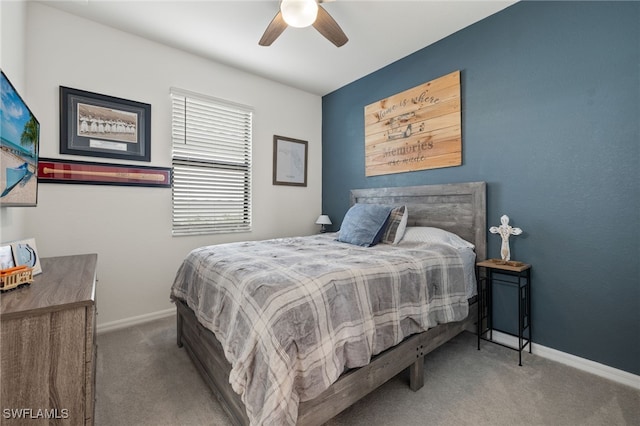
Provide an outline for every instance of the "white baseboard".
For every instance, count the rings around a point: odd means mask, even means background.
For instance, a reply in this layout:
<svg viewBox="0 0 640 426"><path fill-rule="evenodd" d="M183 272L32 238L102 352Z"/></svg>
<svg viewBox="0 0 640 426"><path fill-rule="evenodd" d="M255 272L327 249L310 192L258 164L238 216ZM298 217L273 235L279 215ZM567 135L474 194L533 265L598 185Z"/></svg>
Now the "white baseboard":
<svg viewBox="0 0 640 426"><path fill-rule="evenodd" d="M602 364L576 356L550 348L537 344L533 343L531 348L533 354L567 365L592 374L623 384L631 387L640 390L640 376ZM498 331L493 331L493 340L500 343L514 347L518 347L518 338ZM524 349L528 351L528 347Z"/></svg>
<svg viewBox="0 0 640 426"><path fill-rule="evenodd" d="M155 320L176 315L176 308L170 308L165 310L164 310L142 315L109 322L97 325L97 334L121 329L141 324Z"/></svg>

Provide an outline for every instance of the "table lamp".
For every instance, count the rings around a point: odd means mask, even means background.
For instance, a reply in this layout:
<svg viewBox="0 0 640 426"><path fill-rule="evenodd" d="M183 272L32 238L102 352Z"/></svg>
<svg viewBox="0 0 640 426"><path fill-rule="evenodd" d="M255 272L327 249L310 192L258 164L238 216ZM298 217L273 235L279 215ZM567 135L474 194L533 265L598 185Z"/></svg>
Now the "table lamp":
<svg viewBox="0 0 640 426"><path fill-rule="evenodd" d="M320 215L316 221L315 223L321 225L321 231L319 232L323 233L327 232L326 227L327 225L331 225L332 223L328 215Z"/></svg>

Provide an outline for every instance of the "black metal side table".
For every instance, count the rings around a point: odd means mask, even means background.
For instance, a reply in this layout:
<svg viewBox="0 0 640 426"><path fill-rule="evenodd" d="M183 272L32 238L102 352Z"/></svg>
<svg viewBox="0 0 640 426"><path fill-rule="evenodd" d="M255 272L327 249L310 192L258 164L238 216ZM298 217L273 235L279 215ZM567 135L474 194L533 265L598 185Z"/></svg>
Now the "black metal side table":
<svg viewBox="0 0 640 426"><path fill-rule="evenodd" d="M522 366L522 350L528 345L530 354L531 350L532 329L531 322L531 296L530 292L531 282L530 275L531 265L520 262L511 261L507 262L495 259L490 259L476 263L476 273L478 289L478 350L480 350L480 341L485 340L518 351L519 355L519 366ZM493 324L492 302L493 292L492 288L494 284L501 284L517 288L518 292L518 335L495 328ZM518 338L518 346L514 347L493 340L493 332L495 330Z"/></svg>

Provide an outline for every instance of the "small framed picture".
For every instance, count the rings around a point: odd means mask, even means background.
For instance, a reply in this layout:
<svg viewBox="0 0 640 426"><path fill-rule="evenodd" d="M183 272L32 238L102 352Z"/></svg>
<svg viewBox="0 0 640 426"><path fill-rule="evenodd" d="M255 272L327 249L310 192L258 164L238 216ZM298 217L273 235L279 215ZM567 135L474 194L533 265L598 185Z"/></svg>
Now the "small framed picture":
<svg viewBox="0 0 640 426"><path fill-rule="evenodd" d="M25 265L33 268L33 276L42 273L39 256L36 248L35 239L31 238L26 240L15 241L10 244L13 253L13 257L15 266Z"/></svg>
<svg viewBox="0 0 640 426"><path fill-rule="evenodd" d="M273 140L273 185L307 186L307 148L308 142L301 140L280 136L274 135Z"/></svg>
<svg viewBox="0 0 640 426"><path fill-rule="evenodd" d="M11 245L2 245L0 248L0 269L4 270L5 269L11 268L15 266Z"/></svg>

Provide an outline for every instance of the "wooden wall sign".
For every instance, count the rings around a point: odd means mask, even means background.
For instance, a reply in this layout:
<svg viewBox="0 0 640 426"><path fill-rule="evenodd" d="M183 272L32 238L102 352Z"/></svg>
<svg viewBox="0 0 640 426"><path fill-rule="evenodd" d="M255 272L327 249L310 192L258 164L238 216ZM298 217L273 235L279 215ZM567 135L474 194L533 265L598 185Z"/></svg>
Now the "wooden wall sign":
<svg viewBox="0 0 640 426"><path fill-rule="evenodd" d="M462 165L462 153L460 85L460 70L366 106L364 111L365 117L365 175L370 176Z"/></svg>

